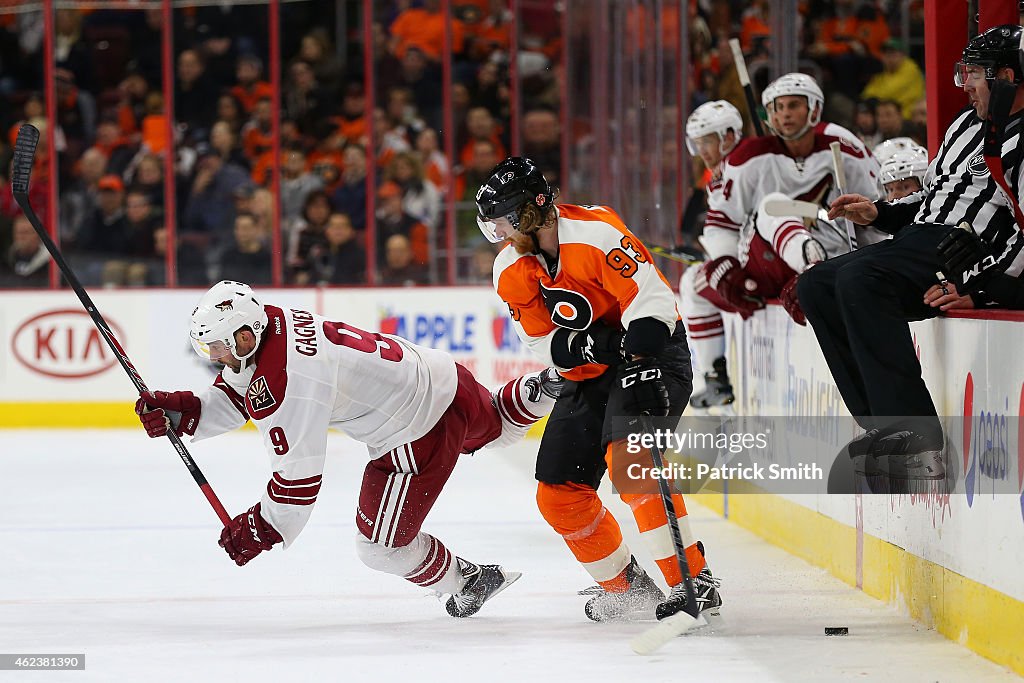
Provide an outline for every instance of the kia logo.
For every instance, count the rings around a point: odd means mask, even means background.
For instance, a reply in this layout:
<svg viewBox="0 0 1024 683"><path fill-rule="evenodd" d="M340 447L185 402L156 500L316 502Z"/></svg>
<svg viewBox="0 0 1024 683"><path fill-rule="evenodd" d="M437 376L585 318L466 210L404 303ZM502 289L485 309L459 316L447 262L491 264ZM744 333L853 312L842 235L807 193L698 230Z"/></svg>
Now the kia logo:
<svg viewBox="0 0 1024 683"><path fill-rule="evenodd" d="M13 334L11 344L14 357L23 365L35 373L54 378L79 379L100 374L115 365L117 361L101 334L86 311L70 309L49 311L33 317L21 324ZM121 329L107 320L116 338L124 345L125 338Z"/></svg>

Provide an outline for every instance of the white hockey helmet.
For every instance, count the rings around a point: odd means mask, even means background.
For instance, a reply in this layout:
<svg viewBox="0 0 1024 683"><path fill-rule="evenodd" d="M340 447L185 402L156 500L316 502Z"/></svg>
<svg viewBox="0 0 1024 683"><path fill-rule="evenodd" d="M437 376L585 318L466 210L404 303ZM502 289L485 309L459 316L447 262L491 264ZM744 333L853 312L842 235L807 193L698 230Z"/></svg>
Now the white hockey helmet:
<svg viewBox="0 0 1024 683"><path fill-rule="evenodd" d="M742 135L743 123L740 113L732 104L724 100L717 100L704 103L698 107L691 113L686 122L686 145L691 155L697 156L696 140L710 134L717 134L722 141L729 130L734 130L737 142Z"/></svg>
<svg viewBox="0 0 1024 683"><path fill-rule="evenodd" d="M783 139L797 139L803 135L820 121L824 102L824 94L817 82L811 76L797 72L792 72L784 75L771 82L762 93L762 104L769 115L767 125L771 130L771 115L774 111L774 103L777 98L783 96L802 96L807 99L808 109L808 118L804 127L796 134ZM774 134L779 135L777 131L772 130Z"/></svg>
<svg viewBox="0 0 1024 683"><path fill-rule="evenodd" d="M225 348L237 359L244 360L254 354L260 343L262 334L267 328L269 321L263 306L255 297L253 290L246 284L225 280L216 284L203 295L191 316L190 335L192 346L198 355L208 361L222 357ZM236 355L234 333L245 327L250 328L256 338L256 344L252 351L243 356ZM211 354L211 344L214 348Z"/></svg>
<svg viewBox="0 0 1024 683"><path fill-rule="evenodd" d="M929 164L926 151L919 148L894 152L881 166L881 176L883 184L899 181L916 177L923 188Z"/></svg>
<svg viewBox="0 0 1024 683"><path fill-rule="evenodd" d="M896 137L884 141L875 146L872 152L880 164L884 165L888 159L898 152L923 152L927 158L927 150L915 142L912 138L906 137Z"/></svg>

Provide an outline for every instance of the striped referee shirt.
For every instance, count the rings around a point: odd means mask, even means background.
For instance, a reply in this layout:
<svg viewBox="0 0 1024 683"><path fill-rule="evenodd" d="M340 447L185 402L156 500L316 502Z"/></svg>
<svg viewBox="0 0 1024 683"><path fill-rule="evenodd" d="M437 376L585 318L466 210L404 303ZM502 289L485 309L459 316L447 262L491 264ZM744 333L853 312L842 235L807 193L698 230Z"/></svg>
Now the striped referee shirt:
<svg viewBox="0 0 1024 683"><path fill-rule="evenodd" d="M929 167L927 189L913 198L922 200L913 222L956 226L965 221L969 223L997 257L998 262L1008 275L1019 276L1024 270L1024 237L1015 222L1011 201L992 178L983 156L984 122L978 118L972 106L962 110L947 130L937 155ZM1007 184L1019 202L1023 202L1021 176L1024 112L1012 115L1004 133L1001 157Z"/></svg>

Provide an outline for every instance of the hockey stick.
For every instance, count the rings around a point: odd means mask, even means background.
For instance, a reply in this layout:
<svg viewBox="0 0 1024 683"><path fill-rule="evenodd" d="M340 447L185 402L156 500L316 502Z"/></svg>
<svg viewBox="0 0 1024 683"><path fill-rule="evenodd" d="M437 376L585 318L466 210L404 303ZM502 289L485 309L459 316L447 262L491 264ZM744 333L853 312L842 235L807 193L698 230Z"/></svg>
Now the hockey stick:
<svg viewBox="0 0 1024 683"><path fill-rule="evenodd" d="M650 655L672 639L689 631L708 624L699 612L694 585L679 528L671 491L665 478L658 476L657 481L671 535L673 547L682 577L686 596L686 609L670 616L632 639L631 647L636 654ZM656 470L664 471L664 461L660 450L656 443L651 446L651 457ZM649 415L645 414L641 416L641 423L645 433L654 434Z"/></svg>
<svg viewBox="0 0 1024 683"><path fill-rule="evenodd" d="M684 246L665 247L658 245L648 245L649 251L656 255L662 256L687 265L696 265L704 262L705 258L704 254L692 248Z"/></svg>
<svg viewBox="0 0 1024 683"><path fill-rule="evenodd" d="M759 137L764 135L764 130L762 125L758 107L756 103L745 62L745 59L738 39L732 38L729 42L740 83L743 89L747 105L755 130L756 135Z"/></svg>
<svg viewBox="0 0 1024 683"><path fill-rule="evenodd" d="M845 194L847 185L846 182L845 170L842 162L841 143L836 141L829 144L832 156L834 176L837 190L840 195ZM847 221L847 232L846 237L848 242L848 246L851 252L857 248L857 242L855 228L852 222Z"/></svg>
<svg viewBox="0 0 1024 683"><path fill-rule="evenodd" d="M786 217L790 216L813 219L826 224L842 238L846 239L848 235L839 229L837 225L829 219L827 210L811 202L792 199L769 199L764 201L763 207L766 214L775 217Z"/></svg>
<svg viewBox="0 0 1024 683"><path fill-rule="evenodd" d="M104 339L140 394L148 391L147 386L121 346L112 333L106 322L52 240L31 206L28 196L29 183L36 149L39 139L39 131L31 124L24 124L19 129L14 152L12 182L13 196L84 307ZM227 526L231 519L204 476L188 452L180 438L171 429L166 433L176 450L223 524Z"/></svg>

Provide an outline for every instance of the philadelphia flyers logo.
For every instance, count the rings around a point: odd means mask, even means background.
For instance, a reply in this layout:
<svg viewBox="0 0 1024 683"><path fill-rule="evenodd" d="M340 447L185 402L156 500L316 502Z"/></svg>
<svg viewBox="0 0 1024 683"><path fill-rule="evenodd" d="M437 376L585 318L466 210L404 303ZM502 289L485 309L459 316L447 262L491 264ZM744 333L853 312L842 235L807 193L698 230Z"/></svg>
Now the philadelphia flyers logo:
<svg viewBox="0 0 1024 683"><path fill-rule="evenodd" d="M594 319L593 309L588 299L580 293L565 289L553 287L549 288L540 282L541 293L546 307L550 313L552 322L560 327L578 331L586 330L592 323Z"/></svg>

